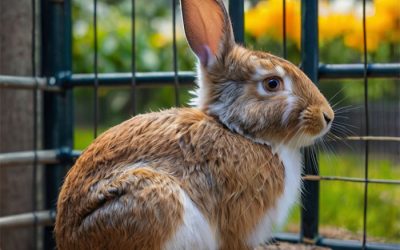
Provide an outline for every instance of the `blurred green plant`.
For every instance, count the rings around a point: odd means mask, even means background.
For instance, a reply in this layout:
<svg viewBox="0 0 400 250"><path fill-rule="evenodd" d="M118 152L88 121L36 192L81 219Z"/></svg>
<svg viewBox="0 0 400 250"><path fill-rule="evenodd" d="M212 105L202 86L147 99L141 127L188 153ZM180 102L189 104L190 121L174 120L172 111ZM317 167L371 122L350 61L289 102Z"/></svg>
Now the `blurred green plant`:
<svg viewBox="0 0 400 250"><path fill-rule="evenodd" d="M147 1L136 1L135 24L135 54L132 53L132 36L131 1L120 1L111 0L104 2L98 2L98 69L100 73L121 72L131 72L132 56L134 56L137 72L168 71L173 71L172 32L171 2L159 0ZM79 0L73 2L73 73L93 73L94 41L94 27L92 21L93 8L91 2ZM128 118L131 111L130 89L124 88L117 89L109 88L101 88L99 92L100 122L106 126L110 126ZM137 91L136 100L139 113L162 108L173 106L174 89L170 87L164 87L155 89L141 89ZM89 88L75 89L75 103L80 108L75 111L77 124L86 125L91 123L87 115L92 113L91 95L93 91ZM177 18L177 45L179 70L193 70L195 59L183 37L179 18ZM181 102L186 104L190 96L187 91L180 90Z"/></svg>

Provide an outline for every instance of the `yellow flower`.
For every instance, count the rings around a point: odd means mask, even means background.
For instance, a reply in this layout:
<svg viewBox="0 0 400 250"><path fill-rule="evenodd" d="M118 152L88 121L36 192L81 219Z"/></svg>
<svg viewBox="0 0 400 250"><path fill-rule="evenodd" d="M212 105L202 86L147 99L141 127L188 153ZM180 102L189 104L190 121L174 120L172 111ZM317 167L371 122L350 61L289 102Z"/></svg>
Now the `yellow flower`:
<svg viewBox="0 0 400 250"><path fill-rule="evenodd" d="M357 14L362 6L360 1L354 5L350 5L348 10L339 9L330 1L320 1L319 32L319 38L321 43L334 39L338 37L343 37L346 46L362 51L363 49L363 39L362 16ZM400 8L398 0L376 0L371 3L372 10L367 13L366 21L367 25L367 47L370 52L377 50L382 42L400 42ZM245 14L245 28L247 32L256 38L263 36L268 36L279 41L282 39L282 25L283 11L282 0L265 0L259 2L255 7L248 10ZM287 0L286 7L286 17L287 37L293 41L300 47L300 38L301 34L300 23L300 0Z"/></svg>
<svg viewBox="0 0 400 250"><path fill-rule="evenodd" d="M388 41L393 42L400 42L400 4L398 0L375 0L376 10L377 15L379 12L380 16L384 15L390 19L390 23L388 27L384 27L382 28L386 30L386 37Z"/></svg>
<svg viewBox="0 0 400 250"><path fill-rule="evenodd" d="M333 13L325 16L319 16L319 38L321 42L327 41L344 35L350 32L352 28L356 22L356 20L353 15L349 14L337 13Z"/></svg>
<svg viewBox="0 0 400 250"><path fill-rule="evenodd" d="M269 13L268 10L267 2L263 1L265 2L260 2L255 8L251 9L245 13L245 30L255 37L259 37L263 35L268 32L268 31L271 27L272 22L268 22L267 18L266 18Z"/></svg>
<svg viewBox="0 0 400 250"><path fill-rule="evenodd" d="M277 40L281 40L283 31L283 9L282 0L270 0L268 1L261 1L252 9L248 10L245 14L245 30L256 38L266 35L270 36ZM299 0L287 0L286 7L286 29L288 38L296 42L297 45L300 46L300 4Z"/></svg>
<svg viewBox="0 0 400 250"><path fill-rule="evenodd" d="M381 43L386 41L391 42L399 41L400 37L399 24L400 18L400 10L398 6L391 0L376 0L372 14L366 16L366 20L367 50L370 52L376 51ZM363 17L359 16L352 26L353 26L351 30L345 37L344 41L347 46L363 51L363 29L362 18Z"/></svg>

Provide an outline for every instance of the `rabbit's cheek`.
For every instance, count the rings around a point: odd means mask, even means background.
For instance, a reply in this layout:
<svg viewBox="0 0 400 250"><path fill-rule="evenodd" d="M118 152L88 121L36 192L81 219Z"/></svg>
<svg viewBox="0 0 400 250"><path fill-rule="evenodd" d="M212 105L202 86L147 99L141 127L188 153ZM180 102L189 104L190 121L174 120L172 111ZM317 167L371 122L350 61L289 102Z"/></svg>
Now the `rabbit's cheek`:
<svg viewBox="0 0 400 250"><path fill-rule="evenodd" d="M321 112L319 107L314 106L306 109L302 114L303 128L306 133L311 136L319 136L324 129L325 127L324 121L321 118Z"/></svg>

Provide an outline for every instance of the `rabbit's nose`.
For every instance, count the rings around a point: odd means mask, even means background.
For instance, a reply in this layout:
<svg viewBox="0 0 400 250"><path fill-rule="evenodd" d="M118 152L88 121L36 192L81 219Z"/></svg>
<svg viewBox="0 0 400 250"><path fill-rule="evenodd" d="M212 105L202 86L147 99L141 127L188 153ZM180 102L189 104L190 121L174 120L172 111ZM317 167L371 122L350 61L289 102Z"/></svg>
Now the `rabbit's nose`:
<svg viewBox="0 0 400 250"><path fill-rule="evenodd" d="M329 124L332 120L332 116L331 118L327 113L323 112L323 116L325 121L328 126Z"/></svg>

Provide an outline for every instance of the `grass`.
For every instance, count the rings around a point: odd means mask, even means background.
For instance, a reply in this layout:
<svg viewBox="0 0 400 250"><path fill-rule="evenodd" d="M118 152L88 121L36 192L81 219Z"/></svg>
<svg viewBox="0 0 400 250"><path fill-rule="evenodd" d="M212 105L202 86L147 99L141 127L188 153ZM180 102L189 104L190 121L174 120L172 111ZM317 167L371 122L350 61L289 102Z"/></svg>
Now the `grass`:
<svg viewBox="0 0 400 250"><path fill-rule="evenodd" d="M322 181L320 187L320 209L319 216L321 232L328 228L343 229L347 232L354 234L356 239L361 240L363 224L363 213L364 183L353 183L333 181ZM400 185L376 184L368 184L368 201L367 234L369 238L376 239L380 241L400 243ZM364 161L363 154L345 154L341 153L336 155L325 153L321 153L319 157L320 171L321 175L330 176L342 176L364 178ZM370 178L376 178L400 180L400 164L378 156L370 155L369 166L370 164L369 173ZM77 128L74 135L75 143L75 149L84 149L93 139L93 129ZM297 205L293 210L288 220L286 230L296 231L299 227L300 219L300 209ZM104 127L99 129L104 132Z"/></svg>

